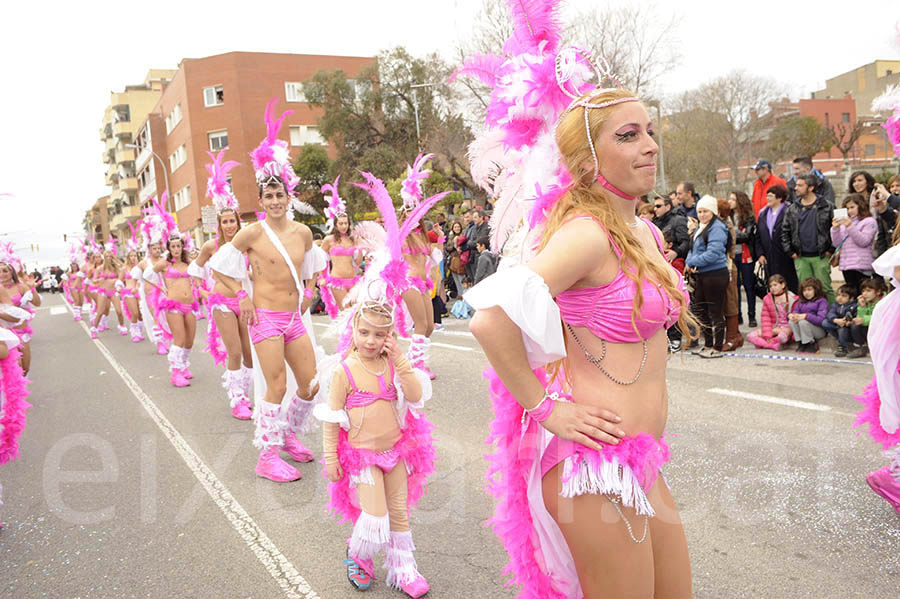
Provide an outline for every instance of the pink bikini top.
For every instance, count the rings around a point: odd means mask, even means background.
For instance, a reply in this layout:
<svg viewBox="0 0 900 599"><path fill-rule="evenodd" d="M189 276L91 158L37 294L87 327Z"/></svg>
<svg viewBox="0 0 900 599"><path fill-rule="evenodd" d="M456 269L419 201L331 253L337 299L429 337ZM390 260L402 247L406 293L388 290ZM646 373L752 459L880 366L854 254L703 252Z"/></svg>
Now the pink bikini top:
<svg viewBox="0 0 900 599"><path fill-rule="evenodd" d="M556 299L563 321L574 326L587 327L597 338L616 343L633 343L648 339L660 328L673 326L682 312L679 304L670 298L662 286L649 281L642 282L643 303L638 316L632 325L633 302L636 292L636 283L627 277L621 267L614 280L608 284L596 287L569 289L557 295ZM661 251L664 251L659 234L655 228L647 221ZM688 302L688 293L683 280L679 277L679 287ZM621 251L610 236L610 242L617 256L621 258ZM574 218L592 218L586 215ZM605 227L594 219L605 231Z"/></svg>
<svg viewBox="0 0 900 599"><path fill-rule="evenodd" d="M106 279L110 280L118 278L118 274L116 273L104 272L100 272L94 276L99 279Z"/></svg>
<svg viewBox="0 0 900 599"><path fill-rule="evenodd" d="M368 406L378 400L393 401L397 401L397 393L396 388L393 384L394 372L393 364L389 362L389 370L391 383L390 386L386 386L383 376L378 376L379 390L378 394L359 390L352 375L348 366L342 360L341 364L349 380L352 390L346 397L345 408L349 409Z"/></svg>
<svg viewBox="0 0 900 599"><path fill-rule="evenodd" d="M411 248L405 244L402 248L402 253L406 255L420 255L427 256L431 254L430 249L426 246Z"/></svg>
<svg viewBox="0 0 900 599"><path fill-rule="evenodd" d="M191 276L186 272L183 273L174 268L175 267L169 266L164 275L168 278L187 278Z"/></svg>
<svg viewBox="0 0 900 599"><path fill-rule="evenodd" d="M352 247L346 247L334 245L329 251L329 256L353 256L356 252L358 248Z"/></svg>

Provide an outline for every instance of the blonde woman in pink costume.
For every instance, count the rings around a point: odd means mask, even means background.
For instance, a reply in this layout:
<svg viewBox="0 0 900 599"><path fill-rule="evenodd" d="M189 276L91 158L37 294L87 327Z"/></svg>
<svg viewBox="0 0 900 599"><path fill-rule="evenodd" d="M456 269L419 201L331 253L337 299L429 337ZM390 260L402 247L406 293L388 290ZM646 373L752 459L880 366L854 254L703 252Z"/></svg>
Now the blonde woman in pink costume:
<svg viewBox="0 0 900 599"><path fill-rule="evenodd" d="M193 288L191 278L187 271L189 266L182 238L177 233L166 242L166 258L154 264L153 270L162 275L166 290L165 298L159 300L157 318L165 318L171 335L172 344L168 353L171 384L176 387L184 387L190 385L190 380L193 376L189 369L189 358L196 332L196 320L194 313L197 308L197 303L193 296Z"/></svg>
<svg viewBox="0 0 900 599"><path fill-rule="evenodd" d="M330 264L320 283L321 295L327 312L332 319L336 318L340 310L344 308L344 302L349 292L359 280L359 265L360 253L351 231L351 223L345 204L338 194L339 176L333 183L322 186L322 192L330 195L324 196L328 205L325 210L327 221L327 228L330 234L326 236L322 243L321 249L329 255Z"/></svg>
<svg viewBox="0 0 900 599"><path fill-rule="evenodd" d="M101 329L99 325L109 314L111 305L115 308L119 323L118 329L121 334L127 334L127 328L125 328L120 299L117 294L117 286L121 285L120 278L122 274L122 263L117 259L113 250L114 246L110 242L104 250L100 267L95 269L92 274L92 278L97 298L97 306L90 330L92 339L97 339L97 334Z"/></svg>
<svg viewBox="0 0 900 599"><path fill-rule="evenodd" d="M207 192L217 210L218 228L216 237L204 243L196 260L192 263L188 272L202 281L209 281L211 292L203 291L210 313L207 340L207 349L217 365L224 366L223 385L229 398L232 417L241 420L249 420L252 416L250 397L252 384L252 355L250 339L246 322L240 319L239 298L226 285L222 284L206 264L221 247L232 241L241 228L239 213L239 203L227 181L227 173L240 163L233 161L223 162L226 148L217 155L209 154L214 161L206 166L209 173Z"/></svg>

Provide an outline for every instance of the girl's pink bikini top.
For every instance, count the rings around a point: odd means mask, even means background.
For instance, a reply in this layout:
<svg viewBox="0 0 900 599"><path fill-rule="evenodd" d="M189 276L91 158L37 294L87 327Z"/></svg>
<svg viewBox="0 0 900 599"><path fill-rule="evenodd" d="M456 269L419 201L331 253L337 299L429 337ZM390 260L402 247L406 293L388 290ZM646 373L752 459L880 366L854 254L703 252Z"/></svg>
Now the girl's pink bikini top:
<svg viewBox="0 0 900 599"><path fill-rule="evenodd" d="M95 279L106 279L110 280L118 278L118 274L110 272L100 272L95 274Z"/></svg>
<svg viewBox="0 0 900 599"><path fill-rule="evenodd" d="M393 384L394 372L393 364L389 360L390 386L386 385L383 376L378 376L379 390L378 394L359 390L352 375L348 366L342 360L341 364L348 378L352 391L346 396L345 408L349 409L369 406L377 400L393 401L397 401L397 393L396 388Z"/></svg>
<svg viewBox="0 0 900 599"><path fill-rule="evenodd" d="M186 272L181 272L176 269L173 266L169 266L164 275L168 278L187 278L191 276Z"/></svg>
<svg viewBox="0 0 900 599"><path fill-rule="evenodd" d="M671 327L678 320L681 310L679 304L671 299L662 286L647 280L642 282L643 303L633 325L632 318L633 301L636 293L636 283L627 277L621 267L614 280L604 286L569 289L557 295L555 299L563 321L574 326L586 327L597 337L613 343L634 343L649 339L658 329ZM655 227L647 222L662 253L662 241ZM683 280L679 278L679 287L688 302L688 293ZM610 236L610 243L620 259L622 252ZM606 231L602 224L593 219L602 228ZM587 216L578 216L577 218L592 218Z"/></svg>
<svg viewBox="0 0 900 599"><path fill-rule="evenodd" d="M329 251L329 256L352 256L356 253L357 249L356 247L346 247L335 245Z"/></svg>
<svg viewBox="0 0 900 599"><path fill-rule="evenodd" d="M407 245L402 246L402 253L406 255L420 255L427 256L431 254L431 251L428 246L423 246L419 247L411 248Z"/></svg>

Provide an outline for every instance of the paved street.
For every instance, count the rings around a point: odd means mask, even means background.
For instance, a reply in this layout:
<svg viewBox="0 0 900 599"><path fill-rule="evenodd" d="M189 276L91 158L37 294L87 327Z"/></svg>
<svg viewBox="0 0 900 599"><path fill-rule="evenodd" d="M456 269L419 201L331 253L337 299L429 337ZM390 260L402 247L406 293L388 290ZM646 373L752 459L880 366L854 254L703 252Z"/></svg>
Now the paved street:
<svg viewBox="0 0 900 599"><path fill-rule="evenodd" d="M177 391L168 384L165 362L148 343L136 344L110 330L92 343L85 328L73 321L58 296L47 296L37 318L28 427L22 438L21 459L0 469L4 504L0 509L0 596L21 599L44 597L292 597L337 599L357 596L345 578L342 561L350 528L324 514L325 484L318 464L302 464L303 481L282 485L255 477L251 424L231 419L217 366L201 351L193 352L194 385ZM690 547L696 598L893 598L900 595L900 518L865 485L864 475L885 463L873 443L851 427L857 403L851 398L871 378L871 365L831 361L831 352L823 352L809 362L740 357L706 360L687 355L669 361L670 413L668 428L674 458L664 473L681 508ZM481 373L486 360L462 322L451 319L434 337L432 364L438 376L428 414L436 426L439 465L412 525L420 568L429 579L433 598L515 597L500 579L506 556L492 532L484 527L493 505L483 490L485 439L491 414ZM382 575L366 596L373 599L402 596L384 587ZM202 321L195 346L204 346L206 323ZM319 431L307 443L321 455ZM326 322L317 317L317 333Z"/></svg>

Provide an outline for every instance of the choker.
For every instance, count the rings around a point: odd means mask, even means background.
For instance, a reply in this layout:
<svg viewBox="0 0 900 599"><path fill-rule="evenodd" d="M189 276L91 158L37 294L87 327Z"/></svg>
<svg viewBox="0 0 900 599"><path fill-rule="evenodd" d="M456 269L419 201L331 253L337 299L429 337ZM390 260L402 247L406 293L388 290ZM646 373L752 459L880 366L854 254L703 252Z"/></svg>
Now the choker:
<svg viewBox="0 0 900 599"><path fill-rule="evenodd" d="M633 201L637 199L637 196L633 196L626 194L620 190L607 180L602 174L598 172L597 176L595 177L595 181L600 183L604 188L610 191L616 195L624 199Z"/></svg>

